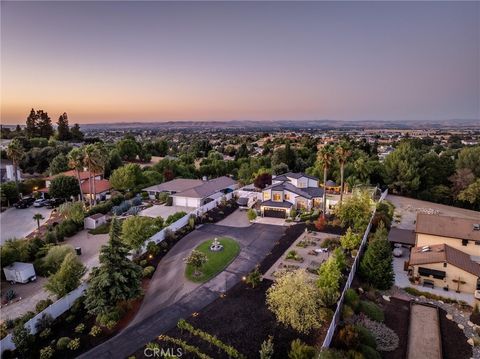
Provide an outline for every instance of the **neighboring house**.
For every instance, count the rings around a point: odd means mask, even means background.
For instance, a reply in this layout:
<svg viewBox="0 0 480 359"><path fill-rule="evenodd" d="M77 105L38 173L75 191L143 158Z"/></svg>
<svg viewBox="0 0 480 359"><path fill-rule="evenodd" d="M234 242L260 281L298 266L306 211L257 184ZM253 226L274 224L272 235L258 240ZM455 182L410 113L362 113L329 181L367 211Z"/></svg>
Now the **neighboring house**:
<svg viewBox="0 0 480 359"><path fill-rule="evenodd" d="M272 185L271 185L262 190L262 201L260 207L262 216L270 217L285 218L290 215L291 208L310 210L313 208L320 208L322 204L323 189L318 187L318 179L312 176L302 173L294 173L290 172L285 174L277 176L272 179Z"/></svg>
<svg viewBox="0 0 480 359"><path fill-rule="evenodd" d="M50 176L45 178L46 183L46 187L49 188L51 181L58 176L63 175L63 176L67 176L77 178L77 174L75 170L68 170L70 171L63 172L56 175ZM89 180L90 176L90 171L83 171L79 172L79 174L80 179L81 183L85 183L84 182ZM103 177L101 173L97 173L93 174L92 172L92 177L94 176L95 179L99 180Z"/></svg>
<svg viewBox="0 0 480 359"><path fill-rule="evenodd" d="M92 186L90 186L90 181L82 181L81 187L85 200L89 200L90 198L94 199L94 192L97 201L102 201L106 200L108 195L110 194L111 186L109 181L104 179L94 179L96 180L91 182Z"/></svg>
<svg viewBox="0 0 480 359"><path fill-rule="evenodd" d="M2 159L0 162L0 182L6 182L15 181L15 173L14 169L13 162L9 160ZM17 169L17 180L20 181L22 180L22 174L20 169Z"/></svg>
<svg viewBox="0 0 480 359"><path fill-rule="evenodd" d="M417 216L415 233L416 237L415 246L420 247L441 244L446 244L470 255L480 258L480 217L476 220L471 219L447 216L432 215L419 213Z"/></svg>
<svg viewBox="0 0 480 359"><path fill-rule="evenodd" d="M480 289L479 276L480 278L480 264L474 261L470 255L460 250L445 244L439 244L421 247L414 247L411 251L409 264L411 268L411 274L416 282L425 286L435 287L473 294Z"/></svg>
<svg viewBox="0 0 480 359"><path fill-rule="evenodd" d="M97 213L84 219L84 225L85 229L95 229L100 226L106 223L107 222L106 215L99 213Z"/></svg>
<svg viewBox="0 0 480 359"><path fill-rule="evenodd" d="M148 192L151 198L162 192L168 193L173 199L173 205L177 206L197 208L236 189L237 187L237 182L229 177L224 176L209 180L183 179L177 179L143 189L143 190Z"/></svg>

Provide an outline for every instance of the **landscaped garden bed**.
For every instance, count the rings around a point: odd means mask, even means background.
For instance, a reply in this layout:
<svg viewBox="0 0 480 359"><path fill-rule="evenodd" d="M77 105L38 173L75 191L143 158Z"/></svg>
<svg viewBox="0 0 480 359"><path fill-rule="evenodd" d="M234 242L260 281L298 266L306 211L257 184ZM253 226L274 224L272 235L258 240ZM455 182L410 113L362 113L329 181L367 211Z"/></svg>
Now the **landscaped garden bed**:
<svg viewBox="0 0 480 359"><path fill-rule="evenodd" d="M442 341L442 349L443 359L465 359L473 357L472 351L472 347L467 343L467 339L463 331L459 328L457 323L453 320L446 319L447 312L443 309L439 308L440 329L441 333Z"/></svg>

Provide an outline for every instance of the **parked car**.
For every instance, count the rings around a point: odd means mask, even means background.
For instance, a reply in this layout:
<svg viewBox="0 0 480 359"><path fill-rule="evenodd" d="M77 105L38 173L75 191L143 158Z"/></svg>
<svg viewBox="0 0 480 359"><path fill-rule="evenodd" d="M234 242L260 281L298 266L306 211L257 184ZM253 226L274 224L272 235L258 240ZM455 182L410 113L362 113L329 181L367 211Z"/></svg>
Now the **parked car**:
<svg viewBox="0 0 480 359"><path fill-rule="evenodd" d="M61 198L52 198L54 199L50 199L46 206L47 208L52 209L64 203L65 201L65 199Z"/></svg>
<svg viewBox="0 0 480 359"><path fill-rule="evenodd" d="M42 198L35 200L33 204L34 207L41 207L46 206L49 202L51 200L47 199L43 199Z"/></svg>
<svg viewBox="0 0 480 359"><path fill-rule="evenodd" d="M15 206L18 209L22 209L30 207L35 201L36 200L32 197L27 197L23 198L16 203Z"/></svg>

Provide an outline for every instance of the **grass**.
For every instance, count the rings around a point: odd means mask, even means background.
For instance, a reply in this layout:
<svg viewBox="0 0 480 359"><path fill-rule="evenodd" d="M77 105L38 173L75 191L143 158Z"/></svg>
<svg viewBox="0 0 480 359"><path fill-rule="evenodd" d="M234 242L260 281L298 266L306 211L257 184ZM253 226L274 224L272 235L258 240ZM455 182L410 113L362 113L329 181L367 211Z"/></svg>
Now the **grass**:
<svg viewBox="0 0 480 359"><path fill-rule="evenodd" d="M98 227L94 229L89 230L88 233L94 235L104 234L108 234L110 229L110 223L108 222L104 224L103 224Z"/></svg>
<svg viewBox="0 0 480 359"><path fill-rule="evenodd" d="M210 251L210 247L213 241L213 239L205 241L195 248L197 250L206 254L208 260L200 269L201 275L194 276L194 269L191 265L187 265L185 272L186 277L192 282L203 283L209 280L225 269L237 256L240 251L240 245L234 240L227 237L219 237L218 240L224 246L222 251L214 252Z"/></svg>

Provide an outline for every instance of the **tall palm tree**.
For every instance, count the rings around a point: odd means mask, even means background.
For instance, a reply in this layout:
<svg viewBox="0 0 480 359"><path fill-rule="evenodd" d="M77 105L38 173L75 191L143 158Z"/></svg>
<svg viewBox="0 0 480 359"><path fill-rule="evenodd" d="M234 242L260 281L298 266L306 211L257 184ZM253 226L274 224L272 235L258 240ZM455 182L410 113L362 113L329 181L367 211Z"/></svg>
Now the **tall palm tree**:
<svg viewBox="0 0 480 359"><path fill-rule="evenodd" d="M323 168L323 201L322 199L323 205L323 217L325 217L326 213L326 185L328 169L329 169L333 161L334 157L334 151L332 146L330 145L325 145L325 146L321 148L318 154L318 159L321 163Z"/></svg>
<svg viewBox="0 0 480 359"><path fill-rule="evenodd" d="M16 185L17 189L17 193L19 191L18 180L18 169L19 163L23 157L24 157L25 153L24 149L21 143L18 139L13 139L9 144L7 148L7 155L9 159L13 162L14 178Z"/></svg>
<svg viewBox="0 0 480 359"><path fill-rule="evenodd" d="M40 213L36 213L33 217L33 221L34 219L37 223L37 228L41 227L40 226L40 220L43 220L44 218L42 214Z"/></svg>
<svg viewBox="0 0 480 359"><path fill-rule="evenodd" d="M82 188L82 184L80 176L80 171L83 171L83 154L81 150L77 148L74 148L69 152L67 156L68 160L68 165L70 168L75 170L78 183L80 189L80 193L82 204L84 200L84 196Z"/></svg>
<svg viewBox="0 0 480 359"><path fill-rule="evenodd" d="M108 162L109 158L109 154L106 148L103 143L97 143L93 146L95 146L95 150L94 150L96 161L95 161L93 166L94 174L97 173L101 173L103 177L104 175L106 165ZM94 198L94 202L96 205L96 189L95 180L93 183Z"/></svg>
<svg viewBox="0 0 480 359"><path fill-rule="evenodd" d="M351 151L347 142L343 141L337 146L336 151L338 161L340 165L341 184L340 203L341 204L343 200L344 186L344 167L347 161L351 154Z"/></svg>
<svg viewBox="0 0 480 359"><path fill-rule="evenodd" d="M92 186L92 172L93 174L93 180L95 177L94 169L97 165L97 157L96 159L97 154L96 147L92 144L88 144L84 149L84 164L87 168L89 173L89 204L91 207L93 203L92 200L92 194L94 191L93 187L95 182L94 180Z"/></svg>

